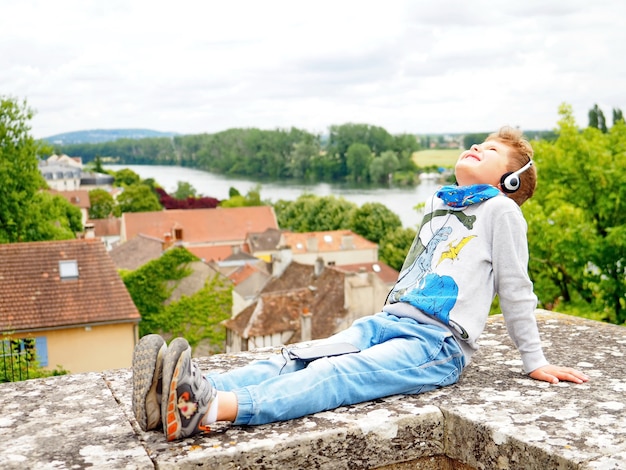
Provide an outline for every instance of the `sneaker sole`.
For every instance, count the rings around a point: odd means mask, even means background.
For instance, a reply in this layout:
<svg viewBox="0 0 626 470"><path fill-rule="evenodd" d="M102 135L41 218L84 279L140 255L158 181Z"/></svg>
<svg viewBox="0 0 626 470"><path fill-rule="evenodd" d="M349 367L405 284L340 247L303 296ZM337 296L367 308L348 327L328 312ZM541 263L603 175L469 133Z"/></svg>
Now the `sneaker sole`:
<svg viewBox="0 0 626 470"><path fill-rule="evenodd" d="M163 427L166 438L169 442L181 438L182 424L176 410L176 391L179 373L179 364L182 354L190 347L187 341L182 338L176 338L170 344L166 355L164 359L163 370L163 389L161 415L163 422Z"/></svg>
<svg viewBox="0 0 626 470"><path fill-rule="evenodd" d="M144 431L155 429L161 424L160 407L157 397L157 387L162 370L163 358L167 348L164 340L158 335L148 335L141 338L134 351L132 364L133 376L133 386L132 407L134 415L140 427Z"/></svg>

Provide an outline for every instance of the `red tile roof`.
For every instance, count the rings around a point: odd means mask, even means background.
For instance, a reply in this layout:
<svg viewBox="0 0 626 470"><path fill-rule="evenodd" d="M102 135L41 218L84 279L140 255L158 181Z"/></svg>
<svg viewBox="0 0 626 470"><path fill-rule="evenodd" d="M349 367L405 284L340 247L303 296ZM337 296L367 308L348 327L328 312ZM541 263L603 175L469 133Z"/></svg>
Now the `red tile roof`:
<svg viewBox="0 0 626 470"><path fill-rule="evenodd" d="M85 190L68 190L60 191L52 189L51 188L50 193L64 197L67 201L79 208L84 209L90 209L90 204L89 191Z"/></svg>
<svg viewBox="0 0 626 470"><path fill-rule="evenodd" d="M216 261L215 262L224 260L233 254L233 247L229 245L200 246L195 246L185 246L185 248L200 259L206 262Z"/></svg>
<svg viewBox="0 0 626 470"><path fill-rule="evenodd" d="M275 279L266 285L258 301L245 309L234 318L223 322L227 327L245 338L266 335L287 330L294 330L294 336L285 343L300 342L301 336L299 316L305 309L312 313L312 339L326 338L336 332L337 325L342 322L347 312L344 303L344 273L327 266L319 276L315 276L315 267L292 262L280 278Z"/></svg>
<svg viewBox="0 0 626 470"><path fill-rule="evenodd" d="M94 232L96 237L105 237L120 236L120 228L121 222L120 218L114 217L103 219L90 219L86 222L93 224L94 228Z"/></svg>
<svg viewBox="0 0 626 470"><path fill-rule="evenodd" d="M337 230L335 231L307 232L303 233L283 232L283 235L286 245L291 247L292 252L296 254L310 252L330 252L346 250L352 250L375 249L378 245L349 230Z"/></svg>
<svg viewBox="0 0 626 470"><path fill-rule="evenodd" d="M269 228L278 228L277 220L273 208L269 206L250 207L180 210L133 213L124 213L122 217L122 238L129 241L140 233L157 238L164 238L166 233L172 233L174 228L182 229L182 242L187 243L207 243L244 241L248 232L262 232Z"/></svg>
<svg viewBox="0 0 626 470"><path fill-rule="evenodd" d="M392 284L396 282L400 273L388 265L380 261L375 262L359 263L338 266L334 266L337 270L345 272L352 272L357 273L362 271L376 274L381 280L387 284Z"/></svg>
<svg viewBox="0 0 626 470"><path fill-rule="evenodd" d="M96 238L76 240L4 244L0 245L0 332L14 332L106 323L139 322L140 316L131 298L102 242ZM62 279L60 275L60 261L76 261L78 277Z"/></svg>
<svg viewBox="0 0 626 470"><path fill-rule="evenodd" d="M261 271L259 268L251 264L246 264L240 267L233 272L228 275L228 278L232 281L234 285L238 285L252 275L256 273Z"/></svg>

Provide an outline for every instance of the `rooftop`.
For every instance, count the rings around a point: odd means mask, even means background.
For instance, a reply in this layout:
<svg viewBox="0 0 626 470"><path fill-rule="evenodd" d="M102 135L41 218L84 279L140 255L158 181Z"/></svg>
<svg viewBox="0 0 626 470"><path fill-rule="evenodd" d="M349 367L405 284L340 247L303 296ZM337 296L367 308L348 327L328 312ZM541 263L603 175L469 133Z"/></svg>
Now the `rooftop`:
<svg viewBox="0 0 626 470"><path fill-rule="evenodd" d="M131 413L131 371L126 369L0 384L0 441L0 467L4 469L43 468L93 468L182 469L188 468L255 469L315 468L322 469L475 469L577 469L626 469L626 328L539 310L536 315L549 361L579 368L592 378L582 386L563 382L556 385L535 381L522 374L519 356L507 335L502 315L490 317L477 354L457 385L415 396L395 396L321 413L290 421L254 427L240 427L219 423L210 434L168 443L160 432L141 432ZM268 349L251 352L198 358L203 370L223 371L266 356Z"/></svg>

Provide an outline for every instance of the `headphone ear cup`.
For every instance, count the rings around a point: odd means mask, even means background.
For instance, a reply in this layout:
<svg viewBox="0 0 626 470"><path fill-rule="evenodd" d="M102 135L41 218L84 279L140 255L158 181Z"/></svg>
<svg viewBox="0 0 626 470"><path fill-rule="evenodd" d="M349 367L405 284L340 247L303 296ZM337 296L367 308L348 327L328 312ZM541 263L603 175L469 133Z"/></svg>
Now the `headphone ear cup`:
<svg viewBox="0 0 626 470"><path fill-rule="evenodd" d="M501 178L501 190L506 193L510 194L515 192L519 189L520 185L520 179L518 175L513 172L509 172L504 174Z"/></svg>

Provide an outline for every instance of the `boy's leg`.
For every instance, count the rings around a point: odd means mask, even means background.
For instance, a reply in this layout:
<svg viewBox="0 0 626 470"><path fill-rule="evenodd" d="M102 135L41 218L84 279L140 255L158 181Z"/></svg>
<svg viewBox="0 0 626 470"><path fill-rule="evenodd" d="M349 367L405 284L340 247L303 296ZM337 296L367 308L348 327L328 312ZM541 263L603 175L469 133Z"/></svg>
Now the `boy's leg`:
<svg viewBox="0 0 626 470"><path fill-rule="evenodd" d="M273 377L257 385L248 386L234 391L238 399L238 414L234 424L260 424L291 419L318 412L396 394L408 394L419 393L454 383L458 380L464 364L464 358L459 346L449 332L435 326L419 324L410 319L401 319L392 315L376 315L376 323L372 331L372 347L362 347L362 352L314 361L305 369L289 374Z"/></svg>
<svg viewBox="0 0 626 470"><path fill-rule="evenodd" d="M285 349L279 354L272 354L269 358L261 360L257 360L247 365L219 374L207 374L206 376L213 384L215 388L221 391L229 391L251 385L256 385L270 378L297 371L305 367L304 363L289 358Z"/></svg>
<svg viewBox="0 0 626 470"><path fill-rule="evenodd" d="M219 374L207 374L207 378L213 383L214 387L221 391L229 391L261 383L271 378L304 369L306 365L301 361L293 360L288 357L287 353L284 349L280 354L273 354L267 359L255 361L243 367L238 368ZM378 327L379 321L376 316L367 316L356 320L348 329L319 342L326 343L348 342L360 349L365 349L373 345L372 340Z"/></svg>

